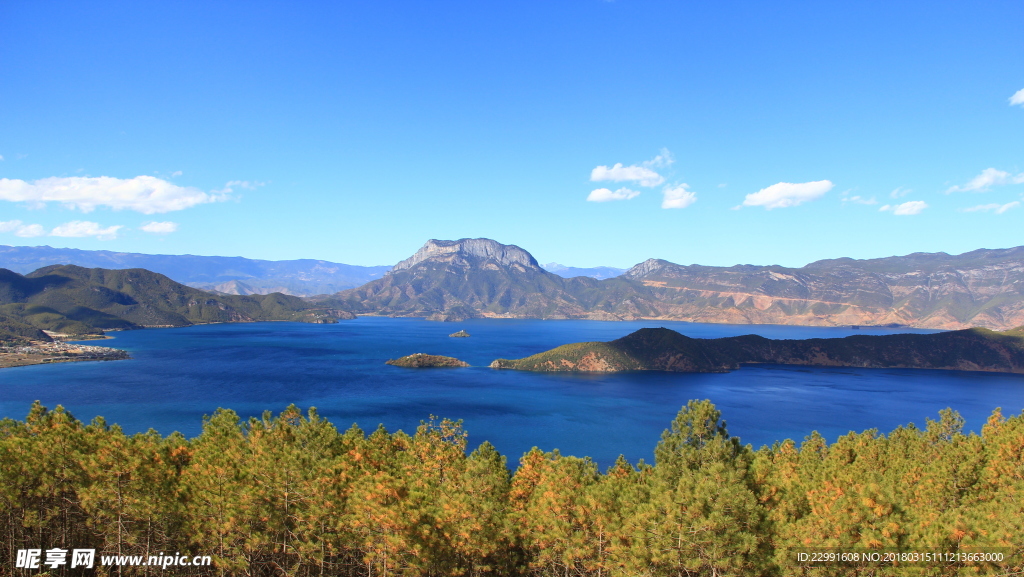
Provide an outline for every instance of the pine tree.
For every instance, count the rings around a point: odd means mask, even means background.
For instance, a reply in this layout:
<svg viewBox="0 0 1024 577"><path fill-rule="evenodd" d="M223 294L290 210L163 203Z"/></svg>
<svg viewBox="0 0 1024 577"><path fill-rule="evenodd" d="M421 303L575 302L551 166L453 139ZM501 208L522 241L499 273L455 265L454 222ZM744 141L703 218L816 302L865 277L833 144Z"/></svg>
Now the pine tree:
<svg viewBox="0 0 1024 577"><path fill-rule="evenodd" d="M628 568L637 574L647 572L660 575L693 574L721 575L734 574L755 574L763 570L762 540L763 514L750 484L751 451L729 435L719 412L710 401L691 401L680 411L669 430L664 433L655 451L655 464L651 477L651 500L640 506L630 522L636 535Z"/></svg>

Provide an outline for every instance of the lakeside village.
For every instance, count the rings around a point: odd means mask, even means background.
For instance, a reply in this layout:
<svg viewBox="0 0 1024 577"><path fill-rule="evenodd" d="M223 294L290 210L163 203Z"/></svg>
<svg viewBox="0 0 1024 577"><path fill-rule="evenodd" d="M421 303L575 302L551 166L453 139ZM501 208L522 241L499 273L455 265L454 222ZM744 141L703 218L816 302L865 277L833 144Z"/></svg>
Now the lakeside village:
<svg viewBox="0 0 1024 577"><path fill-rule="evenodd" d="M6 345L0 345L0 368L63 362L88 361L122 360L130 358L129 354L123 350L113 348L79 344L63 341L69 336L47 332L54 342L41 342L35 341L30 344Z"/></svg>

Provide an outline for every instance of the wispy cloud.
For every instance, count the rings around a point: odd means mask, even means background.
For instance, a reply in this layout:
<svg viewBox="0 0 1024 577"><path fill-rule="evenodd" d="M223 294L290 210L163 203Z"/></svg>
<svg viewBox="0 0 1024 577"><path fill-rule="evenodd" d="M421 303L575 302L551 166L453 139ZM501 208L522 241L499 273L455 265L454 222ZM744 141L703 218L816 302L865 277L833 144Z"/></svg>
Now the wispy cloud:
<svg viewBox="0 0 1024 577"><path fill-rule="evenodd" d="M9 221L4 221L0 222L0 233L6 233L11 232L20 237L27 238L42 236L46 234L44 228L38 224L25 224L18 220L13 220Z"/></svg>
<svg viewBox="0 0 1024 577"><path fill-rule="evenodd" d="M996 214L1002 214L1021 205L1021 201L1014 201L1004 204L1000 204L996 203L979 205L968 208L959 209L960 212L992 212Z"/></svg>
<svg viewBox="0 0 1024 577"><path fill-rule="evenodd" d="M177 177L182 175L184 173L180 170L179 170L172 172L170 176L173 177Z"/></svg>
<svg viewBox="0 0 1024 577"><path fill-rule="evenodd" d="M664 209L678 209L685 208L693 204L697 200L697 196L695 192L691 191L686 183L673 186L666 186L663 190L663 200L661 206Z"/></svg>
<svg viewBox="0 0 1024 577"><path fill-rule="evenodd" d="M967 183L963 185L953 186L946 190L946 193L961 192L984 192L995 186L1024 183L1024 173L1014 175L1010 173L992 168L987 168Z"/></svg>
<svg viewBox="0 0 1024 577"><path fill-rule="evenodd" d="M249 190L254 190L258 187L264 186L267 183L255 181L248 181L234 180L226 183L223 188L212 190L211 192L218 195L227 195L233 193L235 188L239 188Z"/></svg>
<svg viewBox="0 0 1024 577"><path fill-rule="evenodd" d="M793 183L781 182L747 195L741 206L761 206L768 210L791 207L819 198L833 188L833 183L827 180L802 183Z"/></svg>
<svg viewBox="0 0 1024 577"><path fill-rule="evenodd" d="M657 156L650 160L642 162L642 166L649 168L665 168L675 163L675 159L672 153L666 148L662 148Z"/></svg>
<svg viewBox="0 0 1024 577"><path fill-rule="evenodd" d="M605 202L619 200L628 200L634 198L640 194L640 192L626 188L620 188L614 191L607 188L600 188L591 191L586 200L592 202Z"/></svg>
<svg viewBox="0 0 1024 577"><path fill-rule="evenodd" d="M1024 106L1024 89L1021 89L1009 98L1010 105L1019 105Z"/></svg>
<svg viewBox="0 0 1024 577"><path fill-rule="evenodd" d="M100 240L112 240L116 238L119 230L124 226L117 225L104 228L96 222L86 221L72 221L56 226L50 233L51 236L64 237L95 237Z"/></svg>
<svg viewBox="0 0 1024 577"><path fill-rule="evenodd" d="M923 201L910 201L895 205L885 205L880 207L879 211L887 211L900 216L915 215L919 214L928 207L927 203Z"/></svg>
<svg viewBox="0 0 1024 577"><path fill-rule="evenodd" d="M139 176L131 179L122 179L111 177L50 177L31 182L15 179L0 179L0 200L15 202L24 202L37 206L50 202L56 202L66 207L88 213L99 207L106 207L116 210L130 210L146 214L162 213L186 209L201 204L226 200L231 190L230 182L225 190L208 193L192 187L184 187L150 176Z"/></svg>
<svg viewBox="0 0 1024 577"><path fill-rule="evenodd" d="M889 195L891 198L896 199L904 197L913 192L913 190L911 189L900 186L893 190Z"/></svg>
<svg viewBox="0 0 1024 577"><path fill-rule="evenodd" d="M621 182L635 182L644 187L652 187L657 186L665 182L665 178L653 169L668 167L676 161L669 150L663 148L655 158L638 164L626 166L621 163L617 163L610 167L605 165L597 166L592 170L590 180L594 182L606 181Z"/></svg>
<svg viewBox="0 0 1024 577"><path fill-rule="evenodd" d="M877 204L879 202L874 197L868 198L858 195L851 195L850 193L856 190L856 188L852 188L844 191L840 194L840 200L843 205L848 203L852 204L873 205Z"/></svg>
<svg viewBox="0 0 1024 577"><path fill-rule="evenodd" d="M145 222L140 228L141 230L148 233L159 234L167 234L175 232L178 228L178 223L169 221L159 222Z"/></svg>

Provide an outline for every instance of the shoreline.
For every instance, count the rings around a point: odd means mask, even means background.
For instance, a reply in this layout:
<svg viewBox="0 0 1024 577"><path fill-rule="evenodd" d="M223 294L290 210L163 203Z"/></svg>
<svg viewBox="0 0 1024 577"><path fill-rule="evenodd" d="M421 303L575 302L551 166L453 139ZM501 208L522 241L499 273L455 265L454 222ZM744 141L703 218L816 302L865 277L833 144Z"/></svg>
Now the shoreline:
<svg viewBox="0 0 1024 577"><path fill-rule="evenodd" d="M70 362L101 361L126 360L132 358L126 351L113 348L74 344L63 342L35 343L27 345L0 346L0 369L17 367Z"/></svg>

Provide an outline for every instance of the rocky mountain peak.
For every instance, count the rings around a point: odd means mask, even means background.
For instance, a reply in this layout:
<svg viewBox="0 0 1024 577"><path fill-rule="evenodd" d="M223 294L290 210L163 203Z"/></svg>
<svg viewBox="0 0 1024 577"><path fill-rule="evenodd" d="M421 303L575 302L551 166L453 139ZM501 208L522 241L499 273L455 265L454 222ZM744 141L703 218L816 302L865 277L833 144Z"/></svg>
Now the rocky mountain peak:
<svg viewBox="0 0 1024 577"><path fill-rule="evenodd" d="M534 257L526 251L515 245L505 245L490 239L479 238L477 239L463 239L452 241L431 239L411 257L400 262L393 267L392 272L410 268L431 258L456 256L471 257L493 260L498 264L504 266L511 266L517 264L523 267L541 270L540 266Z"/></svg>
<svg viewBox="0 0 1024 577"><path fill-rule="evenodd" d="M672 263L664 260L651 258L630 268L623 276L630 279L638 279L657 271Z"/></svg>

